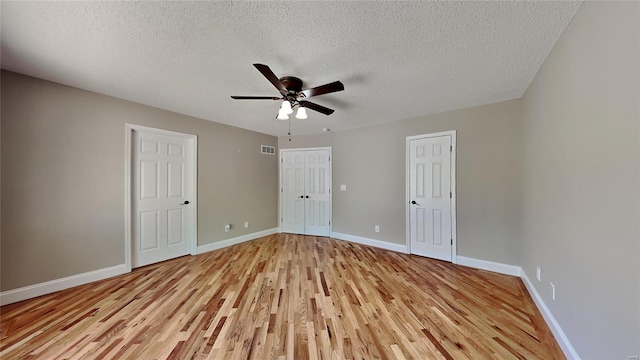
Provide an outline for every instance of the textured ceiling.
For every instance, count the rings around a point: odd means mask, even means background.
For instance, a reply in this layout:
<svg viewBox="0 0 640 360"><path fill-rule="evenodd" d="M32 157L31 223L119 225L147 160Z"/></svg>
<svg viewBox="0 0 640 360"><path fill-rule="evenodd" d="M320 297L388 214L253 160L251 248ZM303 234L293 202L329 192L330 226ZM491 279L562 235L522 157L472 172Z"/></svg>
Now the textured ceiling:
<svg viewBox="0 0 640 360"><path fill-rule="evenodd" d="M286 135L288 122L274 119L280 104L274 101L250 101L232 100L229 95L255 95L278 96L278 92L251 64L256 63L268 64L277 76L299 76L309 88L340 79L346 87L344 92L315 97L309 100L336 110L330 117L311 111L307 120L291 120L293 135L319 133L324 128L339 131L521 97L552 48L579 8L580 2L217 2L4 2L1 6L1 66L5 69L128 100L201 118L274 135Z"/></svg>

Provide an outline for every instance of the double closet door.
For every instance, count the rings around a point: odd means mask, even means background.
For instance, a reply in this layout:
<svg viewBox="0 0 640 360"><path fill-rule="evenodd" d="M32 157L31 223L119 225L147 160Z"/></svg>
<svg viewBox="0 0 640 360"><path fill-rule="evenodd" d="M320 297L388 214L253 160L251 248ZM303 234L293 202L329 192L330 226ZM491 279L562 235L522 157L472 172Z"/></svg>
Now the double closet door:
<svg viewBox="0 0 640 360"><path fill-rule="evenodd" d="M320 236L330 236L331 230L331 148L315 148L313 149L291 149L281 150L280 193L280 226L282 232Z"/></svg>

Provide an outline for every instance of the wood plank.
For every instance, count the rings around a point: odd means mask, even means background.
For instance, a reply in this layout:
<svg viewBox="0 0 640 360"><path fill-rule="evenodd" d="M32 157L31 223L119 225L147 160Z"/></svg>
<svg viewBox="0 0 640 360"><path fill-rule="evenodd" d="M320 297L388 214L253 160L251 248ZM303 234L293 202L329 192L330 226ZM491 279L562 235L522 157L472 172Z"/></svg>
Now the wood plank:
<svg viewBox="0 0 640 360"><path fill-rule="evenodd" d="M333 239L287 234L277 234L205 254L185 257L136 269L131 273L0 308L0 354L1 358L82 359L120 358L197 359L213 358L326 359L333 358L428 359L564 359L562 353L520 279L425 258L388 251Z"/></svg>

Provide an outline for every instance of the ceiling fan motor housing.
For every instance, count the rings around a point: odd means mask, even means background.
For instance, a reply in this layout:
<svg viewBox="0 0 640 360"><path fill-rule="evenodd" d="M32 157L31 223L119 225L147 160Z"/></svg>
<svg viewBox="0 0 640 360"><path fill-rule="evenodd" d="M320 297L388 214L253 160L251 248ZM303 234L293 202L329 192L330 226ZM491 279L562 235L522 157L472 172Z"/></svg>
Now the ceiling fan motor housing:
<svg viewBox="0 0 640 360"><path fill-rule="evenodd" d="M296 77L290 76L284 76L286 77L281 77L279 80L288 91L290 95L291 94L297 93L302 91L303 81L300 79Z"/></svg>

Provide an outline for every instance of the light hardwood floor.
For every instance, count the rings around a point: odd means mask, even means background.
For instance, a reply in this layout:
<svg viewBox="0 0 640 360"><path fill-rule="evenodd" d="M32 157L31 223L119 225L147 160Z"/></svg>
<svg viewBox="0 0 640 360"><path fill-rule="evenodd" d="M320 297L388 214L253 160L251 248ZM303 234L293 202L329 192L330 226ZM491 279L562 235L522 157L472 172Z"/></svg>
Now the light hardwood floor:
<svg viewBox="0 0 640 360"><path fill-rule="evenodd" d="M377 359L564 359L562 353L520 279L420 257L397 253L337 240L285 234L278 234L201 255L184 257L134 270L132 273L7 306L1 307L1 359Z"/></svg>

